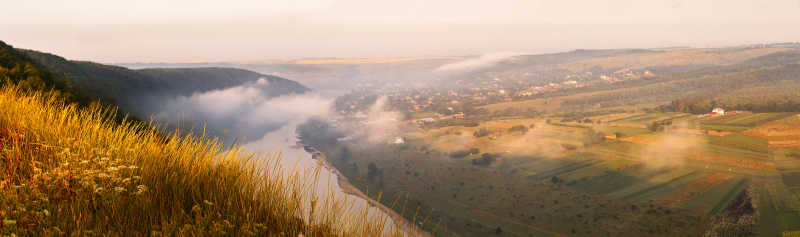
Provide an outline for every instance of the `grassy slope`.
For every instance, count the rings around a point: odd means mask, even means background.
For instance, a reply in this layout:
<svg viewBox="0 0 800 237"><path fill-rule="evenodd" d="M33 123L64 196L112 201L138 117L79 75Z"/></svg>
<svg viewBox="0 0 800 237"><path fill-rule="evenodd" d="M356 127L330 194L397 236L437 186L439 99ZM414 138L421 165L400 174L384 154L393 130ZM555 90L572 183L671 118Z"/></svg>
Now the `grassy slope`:
<svg viewBox="0 0 800 237"><path fill-rule="evenodd" d="M377 235L383 232L384 222L358 216L367 214L342 214L341 204L319 208L316 213L313 227L309 222L301 197L305 187L299 179L277 178L279 167L274 165L275 159L266 159L267 165L257 165L250 161L253 156L240 152L239 148L222 151L220 144L196 137L164 137L135 125L122 125L109 120L113 113L99 107L82 109L72 105L66 105L40 93L23 93L13 86L0 90L0 148L0 217L3 221L0 233L7 234L29 235L94 233L143 235L147 234L188 235L272 235L305 233L313 236L326 235Z"/></svg>

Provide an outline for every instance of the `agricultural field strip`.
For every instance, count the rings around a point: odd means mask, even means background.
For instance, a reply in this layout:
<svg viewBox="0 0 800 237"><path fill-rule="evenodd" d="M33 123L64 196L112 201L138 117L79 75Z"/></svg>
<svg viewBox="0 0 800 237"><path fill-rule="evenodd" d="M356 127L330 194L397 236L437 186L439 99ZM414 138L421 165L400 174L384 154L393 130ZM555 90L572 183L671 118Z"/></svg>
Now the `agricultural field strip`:
<svg viewBox="0 0 800 237"><path fill-rule="evenodd" d="M553 173L557 173L561 170L579 167L586 165L586 162L567 161L551 159L541 159L534 162L523 163L525 164L522 168L524 172L520 174L524 176L534 179L549 178L547 177L553 176Z"/></svg>
<svg viewBox="0 0 800 237"><path fill-rule="evenodd" d="M748 170L767 171L775 171L775 164L772 162L735 158L706 153L698 152L690 152L686 157L690 160L705 162L710 163L716 165L721 165L724 167L736 168L740 168ZM699 164L695 165L699 167Z"/></svg>
<svg viewBox="0 0 800 237"><path fill-rule="evenodd" d="M620 171L631 166L641 165L637 163L619 162L615 162L612 160L604 160L594 165L588 166L583 168L572 171L559 176L559 178L567 182L578 180L585 178L593 177L602 175L609 171Z"/></svg>
<svg viewBox="0 0 800 237"><path fill-rule="evenodd" d="M623 198L626 200L638 202L642 202L648 200L655 199L660 196L664 195L668 195L674 192L688 184L700 179L704 178L710 175L709 173L701 172L692 172L685 175L680 176L673 179L660 185L653 186L641 191L627 195Z"/></svg>
<svg viewBox="0 0 800 237"><path fill-rule="evenodd" d="M527 156L526 158L516 159L512 159L520 161L516 163L518 168L530 170L531 169L544 168L555 165L556 166L561 166L561 163L566 162L571 160L569 159L564 159L564 156L555 157L539 156ZM575 159L573 162L579 161L579 159ZM563 155L564 153L560 154Z"/></svg>
<svg viewBox="0 0 800 237"><path fill-rule="evenodd" d="M717 165L722 164L727 165L724 167L734 167L762 171L766 170L769 171L774 169L775 165L772 161L761 159L749 159L741 157L734 157L722 156L710 153L694 151L689 153L686 157L689 160L700 161ZM606 148L597 148L592 150L592 152L599 152L597 154L602 156L604 153L614 155L615 157L634 161L641 161L643 158L634 156L626 152L617 151ZM692 167L703 168L703 165L699 164L691 164Z"/></svg>
<svg viewBox="0 0 800 237"><path fill-rule="evenodd" d="M526 176L533 179L543 179L569 172L590 166L600 163L603 160L595 159L591 160L578 162L572 162L565 164L567 165L561 166L551 167L551 169L542 170L538 171L534 171L535 173Z"/></svg>
<svg viewBox="0 0 800 237"><path fill-rule="evenodd" d="M738 116L718 122L716 123L726 125L743 126L752 127L757 126L778 120L793 116L795 113L756 113L740 116Z"/></svg>
<svg viewBox="0 0 800 237"><path fill-rule="evenodd" d="M576 128L581 128L586 129L584 128L589 128L589 126L580 125L576 124L572 124L562 123L553 122L549 125L565 127Z"/></svg>
<svg viewBox="0 0 800 237"><path fill-rule="evenodd" d="M678 115L672 114L664 114L663 116L659 116L655 118L646 120L643 118L634 120L633 122L646 123L659 122L671 120L675 120L685 118L691 116L688 114L676 114Z"/></svg>
<svg viewBox="0 0 800 237"><path fill-rule="evenodd" d="M657 197L654 199L669 202L676 206L681 206L686 203L697 198L701 197L711 189L734 177L733 175L722 173L715 173L690 183L686 184L672 192Z"/></svg>
<svg viewBox="0 0 800 237"><path fill-rule="evenodd" d="M727 207L740 192L746 188L749 181L747 178L741 177L735 177L713 188L700 197L687 203L684 207L686 209L698 209L698 208L706 210L706 214L716 215Z"/></svg>
<svg viewBox="0 0 800 237"><path fill-rule="evenodd" d="M577 179L581 177L570 177L580 173L585 173L584 175L591 173L586 169L601 169L610 170L606 167L597 167L599 166L603 166L608 163L605 161L601 162L581 165L577 166L573 165L569 165L566 167L551 169L539 174L534 178L543 178L565 174L566 173L565 179ZM687 177L696 173L693 171L688 171L676 177L673 177L666 182L663 182L650 185L640 185L640 190L628 190L628 195L622 195L625 191L618 190L614 196L622 196L621 199L631 200L638 196L644 195L651 191L666 187L671 184L675 184L674 182L679 179ZM694 180L695 183L688 182L682 185L678 184L678 186L683 186L691 184L694 186L701 185L704 187L700 190L707 190L711 189L734 176L722 173L720 173L716 176L722 175L728 178L718 179L720 180ZM685 203L702 196L706 192L694 193L687 192L687 189L695 190L696 187L684 187L683 189L675 192L685 192L682 194L669 194L674 192L668 193L664 195L680 195L677 203ZM704 178L715 177L713 176L708 176ZM590 172L594 174L598 172ZM708 208L707 206L704 210Z"/></svg>
<svg viewBox="0 0 800 237"><path fill-rule="evenodd" d="M784 185L782 181L778 180L773 181L764 183L761 187L765 188L765 192L770 198L771 204L778 210L785 210L800 211L800 199L797 195L792 192Z"/></svg>
<svg viewBox="0 0 800 237"><path fill-rule="evenodd" d="M597 147L599 148L593 148L588 152L591 152L601 156L601 157L605 157L602 155L612 155L609 157L610 156L605 156L607 160L608 159L622 159L630 161L639 162L641 162L643 158L636 156L633 155L629 152L614 150L607 148L601 148Z"/></svg>
<svg viewBox="0 0 800 237"><path fill-rule="evenodd" d="M645 113L641 113L643 114L635 114L630 116L614 119L607 121L607 123L612 123L620 121L625 121L634 119L648 115Z"/></svg>
<svg viewBox="0 0 800 237"><path fill-rule="evenodd" d="M700 129L705 130L725 131L726 132L743 132L749 129L750 129L750 127L740 126L727 125L709 124L700 124L699 127Z"/></svg>
<svg viewBox="0 0 800 237"><path fill-rule="evenodd" d="M623 122L628 123L636 123L640 124L645 123L645 124L656 120L664 119L668 119L673 116L672 115L667 113L646 113L642 114L629 117L616 120L608 121L608 123L619 123Z"/></svg>
<svg viewBox="0 0 800 237"><path fill-rule="evenodd" d="M716 145L709 144L706 149L713 153L724 154L729 157L760 161L773 161L769 154L758 153L754 151L737 149L732 147Z"/></svg>
<svg viewBox="0 0 800 237"><path fill-rule="evenodd" d="M707 137L708 144L716 145L734 147L738 149L748 150L759 153L769 153L770 149L769 149L767 141L763 139L755 137L751 137L739 134L732 135L723 137L717 137L713 136Z"/></svg>
<svg viewBox="0 0 800 237"><path fill-rule="evenodd" d="M719 123L713 122L715 123L705 122L704 122L702 123L701 124L701 128L704 124L707 127L720 127L737 128L735 129L742 128L749 128L754 127L750 125L738 124Z"/></svg>
<svg viewBox="0 0 800 237"><path fill-rule="evenodd" d="M628 200L632 199L634 197L644 194L648 192L665 186L677 180L688 176L697 173L697 171L686 169L674 169L660 174L658 174L649 179L644 181L616 191L609 194L610 195L621 199Z"/></svg>

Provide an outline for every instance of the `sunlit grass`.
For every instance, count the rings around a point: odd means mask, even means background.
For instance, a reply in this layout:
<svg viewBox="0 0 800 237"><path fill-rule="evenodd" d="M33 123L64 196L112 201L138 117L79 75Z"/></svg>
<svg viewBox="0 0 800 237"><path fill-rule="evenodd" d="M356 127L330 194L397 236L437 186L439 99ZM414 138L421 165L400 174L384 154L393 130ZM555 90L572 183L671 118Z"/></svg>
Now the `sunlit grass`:
<svg viewBox="0 0 800 237"><path fill-rule="evenodd" d="M219 235L248 236L364 236L401 235L399 231L386 225L386 217L355 208L350 202L337 200L330 195L319 195L312 192L313 177L303 177L298 173L283 175L283 168L279 164L279 156L260 157L244 152L240 146L224 150L221 144L202 135L161 135L145 125L127 122L113 122L113 111L98 106L83 108L65 104L41 93L27 93L10 86L0 89L0 232L4 235L32 236L51 235L163 235L196 236Z"/></svg>

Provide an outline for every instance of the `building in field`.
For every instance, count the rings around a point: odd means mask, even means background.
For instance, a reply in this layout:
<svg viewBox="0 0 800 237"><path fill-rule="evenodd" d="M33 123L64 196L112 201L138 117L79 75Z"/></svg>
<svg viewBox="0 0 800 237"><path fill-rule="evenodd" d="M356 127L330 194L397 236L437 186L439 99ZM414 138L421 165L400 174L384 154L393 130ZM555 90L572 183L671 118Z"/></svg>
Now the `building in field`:
<svg viewBox="0 0 800 237"><path fill-rule="evenodd" d="M714 108L711 113L712 116L720 115L724 115L725 114L725 110L721 108Z"/></svg>

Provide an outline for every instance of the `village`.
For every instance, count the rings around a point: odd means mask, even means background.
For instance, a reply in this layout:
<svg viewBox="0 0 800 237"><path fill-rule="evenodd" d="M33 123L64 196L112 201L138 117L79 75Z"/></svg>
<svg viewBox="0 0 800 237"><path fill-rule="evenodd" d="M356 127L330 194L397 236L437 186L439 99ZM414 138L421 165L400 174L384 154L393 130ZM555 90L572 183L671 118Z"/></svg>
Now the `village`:
<svg viewBox="0 0 800 237"><path fill-rule="evenodd" d="M635 70L626 68L605 73L596 73L588 71L579 73L564 72L553 75L527 72L521 73L495 73L491 72L455 81L461 87L456 87L445 90L432 88L383 88L379 90L371 84L364 84L362 88L339 98L336 102L336 110L341 115L358 119L367 118L365 112L379 96L386 96L389 110L401 112L409 122L422 125L436 122L473 117L488 113L477 107L504 102L520 101L545 97L549 94L561 91L616 83L629 80L653 78L655 74L649 70Z"/></svg>

